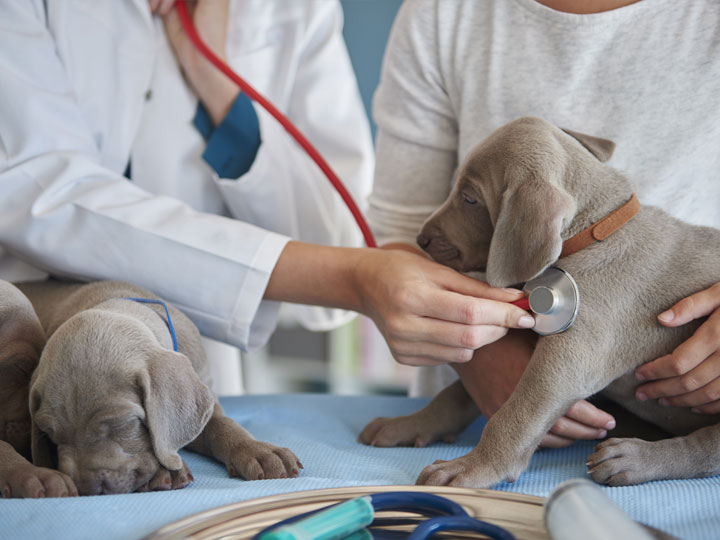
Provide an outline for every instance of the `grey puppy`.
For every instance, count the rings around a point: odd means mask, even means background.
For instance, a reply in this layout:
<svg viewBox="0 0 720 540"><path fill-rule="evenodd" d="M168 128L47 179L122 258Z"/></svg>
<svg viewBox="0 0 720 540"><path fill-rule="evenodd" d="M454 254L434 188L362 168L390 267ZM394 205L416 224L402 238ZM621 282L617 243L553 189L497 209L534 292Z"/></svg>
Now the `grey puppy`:
<svg viewBox="0 0 720 540"><path fill-rule="evenodd" d="M45 334L29 300L13 284L0 280L0 489L4 498L15 497L50 497L78 495L73 481L67 475L56 470L36 466L30 463L31 455L31 423L28 404L28 393L31 376L36 367L45 343Z"/></svg>
<svg viewBox="0 0 720 540"><path fill-rule="evenodd" d="M661 479L708 476L720 473L720 415L698 415L685 408L663 407L655 401L639 402L634 398L634 367L668 353L693 334L703 320L675 328L662 327L655 317L682 298L720 283L720 230L683 223L656 207L642 206L637 215L610 236L561 259L563 242L614 212L632 197L631 185L622 173L606 164L615 146L611 141L563 130L539 118L522 118L500 128L473 149L459 169L450 197L425 223L418 241L433 258L460 271L484 271L491 286L504 287L527 282L552 264L572 274L578 285L583 303L574 325L564 333L540 337L527 367L511 397L489 420L476 447L464 457L427 466L417 480L421 484L487 487L504 480L514 481L522 472L546 432L574 402L600 392L629 411L676 436L653 442L632 438L611 438L599 444L587 462L593 480L615 486ZM458 381L439 394L425 409L409 417L373 420L360 435L361 442L383 446L429 442L454 436L479 413Z"/></svg>
<svg viewBox="0 0 720 540"><path fill-rule="evenodd" d="M208 367L197 329L181 311L167 304L179 351L175 353L163 305L136 302L127 298L159 299L148 291L123 282L98 282L90 284L71 284L51 281L17 285L31 301L47 336L47 341L31 380L29 396L32 456L35 466L56 467L72 479L80 494L118 493L183 487L193 478L177 452L184 447L212 457L224 463L230 475L251 479L296 477L301 464L290 450L256 440L233 420L227 417L207 385Z"/></svg>

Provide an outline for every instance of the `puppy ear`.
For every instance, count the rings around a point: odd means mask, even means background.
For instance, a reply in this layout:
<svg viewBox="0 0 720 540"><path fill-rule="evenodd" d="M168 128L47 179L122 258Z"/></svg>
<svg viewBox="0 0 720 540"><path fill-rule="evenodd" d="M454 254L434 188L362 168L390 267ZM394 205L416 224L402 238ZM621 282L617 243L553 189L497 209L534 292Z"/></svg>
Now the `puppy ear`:
<svg viewBox="0 0 720 540"><path fill-rule="evenodd" d="M31 424L31 448L32 462L35 466L56 469L58 464L57 461L57 450L54 444L48 436L38 428L35 419L41 405L41 396L39 391L31 387L30 398L29 402L30 406Z"/></svg>
<svg viewBox="0 0 720 540"><path fill-rule="evenodd" d="M599 160L599 161L604 162L608 161L614 152L615 143L609 139L605 139L584 134L567 129L560 128L566 133L574 138L579 142Z"/></svg>
<svg viewBox="0 0 720 540"><path fill-rule="evenodd" d="M177 451L194 440L204 428L212 414L215 402L212 392L199 378L187 357L181 354L170 351L152 352L147 365L147 370L141 373L138 381L142 391L147 424L150 434L155 455L159 462L169 470L178 470L182 468L182 461Z"/></svg>
<svg viewBox="0 0 720 540"><path fill-rule="evenodd" d="M490 245L486 275L488 282L494 287L504 287L523 283L537 276L547 267L558 259L562 248L561 232L565 223L572 219L576 210L574 199L563 189L544 181L532 179L522 183L517 189L508 189L504 194Z"/></svg>

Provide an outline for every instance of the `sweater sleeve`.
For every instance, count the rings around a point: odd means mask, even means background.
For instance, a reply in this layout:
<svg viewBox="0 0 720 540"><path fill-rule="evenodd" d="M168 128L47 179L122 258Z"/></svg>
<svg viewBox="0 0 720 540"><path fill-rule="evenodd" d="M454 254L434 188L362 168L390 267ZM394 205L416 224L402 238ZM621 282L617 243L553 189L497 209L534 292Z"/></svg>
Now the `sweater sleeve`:
<svg viewBox="0 0 720 540"><path fill-rule="evenodd" d="M443 77L438 54L437 21L435 11L440 8L431 0L408 0L402 5L394 24L384 59L380 83L374 99L373 110L378 129L374 186L369 201L369 219L380 244L395 242L415 243L415 237L424 221L447 197L457 162L458 131L456 120Z"/></svg>

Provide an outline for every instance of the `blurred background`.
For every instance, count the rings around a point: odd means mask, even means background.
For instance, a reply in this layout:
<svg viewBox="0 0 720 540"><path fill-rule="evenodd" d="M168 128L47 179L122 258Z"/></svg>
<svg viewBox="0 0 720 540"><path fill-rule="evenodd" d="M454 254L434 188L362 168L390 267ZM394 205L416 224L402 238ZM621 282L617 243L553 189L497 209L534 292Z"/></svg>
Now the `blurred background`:
<svg viewBox="0 0 720 540"><path fill-rule="evenodd" d="M241 388L247 393L323 392L338 394L406 394L412 368L398 365L393 359L381 335L369 319L358 317L352 322L331 332L310 332L283 318L266 348L253 353L243 353L239 368L213 374L216 392L221 395L234 394ZM371 114L372 95L378 83L383 55L393 21L402 0L341 0L345 18L344 35L374 137L375 129Z"/></svg>

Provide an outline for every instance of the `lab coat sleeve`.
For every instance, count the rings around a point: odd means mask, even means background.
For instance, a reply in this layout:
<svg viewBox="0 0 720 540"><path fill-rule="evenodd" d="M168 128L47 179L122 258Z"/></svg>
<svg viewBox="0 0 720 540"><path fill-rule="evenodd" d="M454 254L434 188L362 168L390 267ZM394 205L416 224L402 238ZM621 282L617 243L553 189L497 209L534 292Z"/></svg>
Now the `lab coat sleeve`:
<svg viewBox="0 0 720 540"><path fill-rule="evenodd" d="M149 194L101 164L99 148L76 103L63 65L56 54L53 42L36 2L3 2L0 24L0 183L0 244L17 256L55 274L84 280L117 279L132 281L159 294L183 309L206 335L247 348L261 345L274 327L276 304L261 301L268 278L288 238L233 219L197 212L175 199Z"/></svg>
<svg viewBox="0 0 720 540"><path fill-rule="evenodd" d="M436 8L430 1L404 2L396 17L384 58L380 83L374 98L373 111L378 128L374 185L369 200L368 218L379 243L402 242L415 245L415 238L427 217L444 202L449 193L452 177L457 166L457 124L444 82L438 55Z"/></svg>
<svg viewBox="0 0 720 540"><path fill-rule="evenodd" d="M277 107L282 110L317 148L344 183L358 205L364 210L371 185L374 161L369 126L342 34L342 13L339 3L334 1L306 2L306 16L297 25L298 38L288 56L278 63L287 79L284 98L271 97ZM255 102L260 124L262 143L251 169L238 179L218 179L225 201L233 216L302 241L327 245L362 246L362 236L348 209L317 166L276 120ZM288 313L305 327L315 330L327 330L348 320L354 314L316 307L289 305ZM243 66L234 64L230 49L230 63L242 76ZM242 22L241 14L230 18L231 30L233 21ZM264 88L255 88L263 94Z"/></svg>

